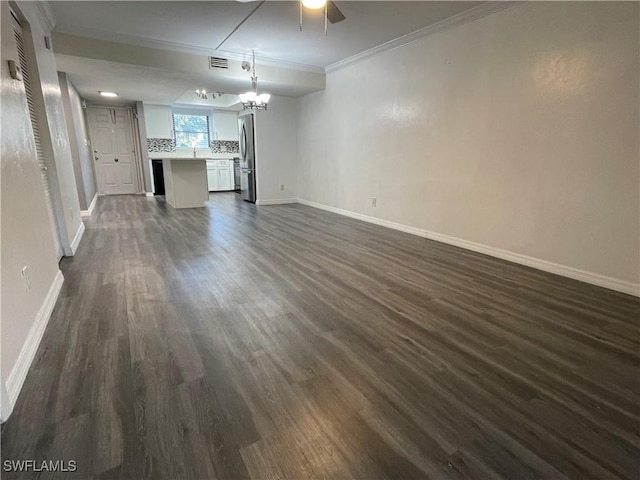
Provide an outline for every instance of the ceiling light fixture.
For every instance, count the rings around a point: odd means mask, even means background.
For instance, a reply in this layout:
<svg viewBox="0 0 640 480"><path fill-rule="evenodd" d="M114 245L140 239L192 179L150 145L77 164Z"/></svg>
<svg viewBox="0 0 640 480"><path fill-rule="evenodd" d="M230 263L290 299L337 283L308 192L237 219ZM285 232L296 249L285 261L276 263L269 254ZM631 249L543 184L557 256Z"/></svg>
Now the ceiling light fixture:
<svg viewBox="0 0 640 480"><path fill-rule="evenodd" d="M216 97L215 93L208 93L205 89L199 90L201 89L198 89L194 91L194 92L197 97L202 100L207 100L210 94L212 99L215 99Z"/></svg>
<svg viewBox="0 0 640 480"><path fill-rule="evenodd" d="M325 36L327 35L328 25L328 5L327 0L300 0L300 23L299 27L301 33L303 30L303 6L312 10L316 10L324 8L324 30Z"/></svg>
<svg viewBox="0 0 640 480"><path fill-rule="evenodd" d="M100 91L98 92L101 96L108 97L117 97L118 95L118 93L106 91Z"/></svg>
<svg viewBox="0 0 640 480"><path fill-rule="evenodd" d="M317 10L324 9L324 30L325 36L327 35L328 25L329 23L333 24L341 22L346 18L333 0L299 0L300 18L300 30L302 33L303 27L303 16L304 8L311 10Z"/></svg>
<svg viewBox="0 0 640 480"><path fill-rule="evenodd" d="M313 9L319 9L325 6L327 2L327 0L301 0L302 6L303 4L306 8Z"/></svg>
<svg viewBox="0 0 640 480"><path fill-rule="evenodd" d="M240 95L239 96L243 106L244 110L267 110L267 106L271 95L266 93L258 94L257 85L258 78L255 73L255 53L252 49L252 63L246 62L242 62L242 68L243 70L252 72L251 80L252 84L252 90Z"/></svg>

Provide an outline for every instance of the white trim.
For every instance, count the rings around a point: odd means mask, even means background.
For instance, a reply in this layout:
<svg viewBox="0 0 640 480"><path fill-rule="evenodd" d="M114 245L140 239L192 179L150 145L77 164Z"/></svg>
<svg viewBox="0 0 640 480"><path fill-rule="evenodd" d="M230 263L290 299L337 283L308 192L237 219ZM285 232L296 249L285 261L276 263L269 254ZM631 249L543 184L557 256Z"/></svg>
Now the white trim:
<svg viewBox="0 0 640 480"><path fill-rule="evenodd" d="M71 243L70 247L72 256L75 255L85 230L85 226L83 222L81 222L75 235Z"/></svg>
<svg viewBox="0 0 640 480"><path fill-rule="evenodd" d="M3 414L9 415L12 411L37 350L63 284L64 280L62 272L58 270L41 307L38 312L34 322L31 327L17 360L6 382L6 387L10 403L8 409L3 408Z"/></svg>
<svg viewBox="0 0 640 480"><path fill-rule="evenodd" d="M146 197L153 197L155 196L153 192L145 192Z"/></svg>
<svg viewBox="0 0 640 480"><path fill-rule="evenodd" d="M298 199L296 198L291 198L287 199L280 199L260 200L256 200L256 205L262 206L271 205L290 204L294 203L298 203Z"/></svg>
<svg viewBox="0 0 640 480"><path fill-rule="evenodd" d="M79 37L84 37L96 40L127 45L132 45L145 48L156 49L195 55L202 55L225 58L229 60L240 62L250 60L250 50L243 54L182 43L156 39L152 39L135 35L118 33L114 35L114 31L90 27L75 26L64 31L56 31L56 34L64 34ZM311 65L282 60L256 55L256 65L260 65L304 72L323 74L326 70L321 66Z"/></svg>
<svg viewBox="0 0 640 480"><path fill-rule="evenodd" d="M3 378L0 382L0 421L2 422L6 421L9 417L12 411L12 405L10 401L6 385Z"/></svg>
<svg viewBox="0 0 640 480"><path fill-rule="evenodd" d="M484 17L513 6L525 2L517 1L489 1L478 6L443 20L364 51L329 65L324 68L326 74L331 73L385 52L411 43L438 32L462 25Z"/></svg>
<svg viewBox="0 0 640 480"><path fill-rule="evenodd" d="M97 191L94 196L92 201L87 210L81 210L81 217L90 217L92 214L95 208L97 201L98 195Z"/></svg>
<svg viewBox="0 0 640 480"><path fill-rule="evenodd" d="M599 274L559 264L517 253L430 231L342 209L299 198L298 203L370 223L416 235L432 240L480 253L537 269L631 295L640 297L640 284L634 283Z"/></svg>

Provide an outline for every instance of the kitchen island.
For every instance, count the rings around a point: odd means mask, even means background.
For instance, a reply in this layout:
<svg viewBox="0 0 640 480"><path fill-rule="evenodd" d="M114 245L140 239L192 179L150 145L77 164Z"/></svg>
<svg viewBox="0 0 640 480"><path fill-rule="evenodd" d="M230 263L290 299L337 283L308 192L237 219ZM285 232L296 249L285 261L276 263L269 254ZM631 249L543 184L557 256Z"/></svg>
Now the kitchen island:
<svg viewBox="0 0 640 480"><path fill-rule="evenodd" d="M182 157L178 158L163 158L163 165L166 201L174 208L191 208L204 207L204 203L208 200L207 170L205 158Z"/></svg>

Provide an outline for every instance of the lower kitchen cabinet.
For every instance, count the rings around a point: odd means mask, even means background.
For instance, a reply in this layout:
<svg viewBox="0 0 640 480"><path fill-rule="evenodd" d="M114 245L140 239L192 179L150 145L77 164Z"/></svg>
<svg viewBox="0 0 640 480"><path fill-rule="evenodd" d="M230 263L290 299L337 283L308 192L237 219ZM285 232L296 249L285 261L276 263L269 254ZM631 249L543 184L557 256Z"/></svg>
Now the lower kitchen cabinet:
<svg viewBox="0 0 640 480"><path fill-rule="evenodd" d="M208 191L229 191L234 189L233 166L233 160L207 160L207 169Z"/></svg>

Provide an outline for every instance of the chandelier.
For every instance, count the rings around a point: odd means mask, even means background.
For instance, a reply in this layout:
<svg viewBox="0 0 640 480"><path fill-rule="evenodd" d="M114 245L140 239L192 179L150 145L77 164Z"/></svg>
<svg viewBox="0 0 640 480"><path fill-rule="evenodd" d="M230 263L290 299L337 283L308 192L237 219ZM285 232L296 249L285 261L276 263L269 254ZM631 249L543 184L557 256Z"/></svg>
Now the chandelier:
<svg viewBox="0 0 640 480"><path fill-rule="evenodd" d="M242 62L242 69L248 71L252 72L251 80L252 84L252 89L244 94L240 94L239 96L243 106L244 110L267 110L267 106L271 95L266 93L258 94L257 85L258 78L255 73L255 52L252 50L252 63L246 62Z"/></svg>

